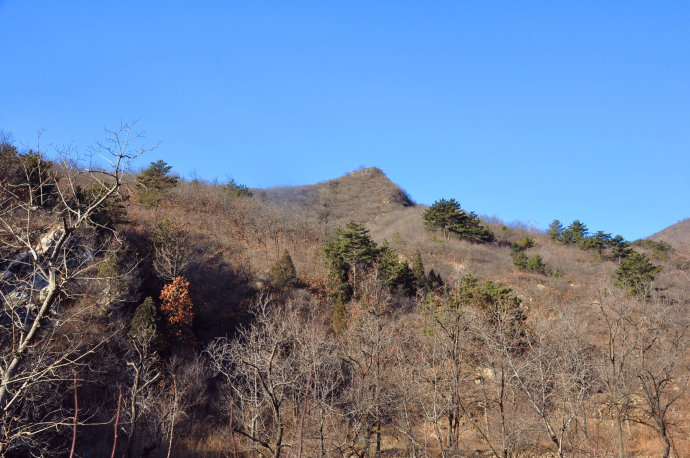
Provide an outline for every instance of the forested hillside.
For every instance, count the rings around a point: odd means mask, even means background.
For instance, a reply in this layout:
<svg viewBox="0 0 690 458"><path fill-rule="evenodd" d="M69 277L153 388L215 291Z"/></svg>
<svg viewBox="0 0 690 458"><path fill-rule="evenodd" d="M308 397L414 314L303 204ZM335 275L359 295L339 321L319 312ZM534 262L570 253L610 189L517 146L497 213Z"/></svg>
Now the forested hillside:
<svg viewBox="0 0 690 458"><path fill-rule="evenodd" d="M66 155L60 160L21 149L5 138L0 152L0 456L146 456L151 457L260 456L359 457L382 456L684 456L690 448L690 355L689 351L690 253L673 238L631 241L578 221L552 224L547 231L482 217L462 207L463 196L440 196L432 206L419 205L377 168L357 170L334 180L309 186L251 189L234 180L224 183L180 179L171 166L137 144L130 125L111 133L96 153L108 160L95 169ZM129 161L143 154L151 164L136 174L129 171Z"/></svg>

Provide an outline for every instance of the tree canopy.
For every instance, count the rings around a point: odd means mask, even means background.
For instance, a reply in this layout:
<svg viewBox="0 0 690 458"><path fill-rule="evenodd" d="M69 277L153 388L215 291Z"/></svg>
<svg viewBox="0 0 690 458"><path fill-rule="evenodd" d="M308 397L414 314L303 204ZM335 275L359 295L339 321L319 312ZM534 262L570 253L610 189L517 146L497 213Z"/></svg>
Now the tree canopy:
<svg viewBox="0 0 690 458"><path fill-rule="evenodd" d="M407 261L400 261L396 252L386 243L379 247L371 238L367 229L360 223L350 221L344 229L338 227L324 246L322 251L324 262L328 269L328 283L333 295L337 297L341 302L347 302L354 297L358 297L359 286L367 272L376 267L381 278L386 284L390 290L399 292L406 295L412 295L416 290L415 282L416 278Z"/></svg>
<svg viewBox="0 0 690 458"><path fill-rule="evenodd" d="M615 273L615 285L622 289L631 296L644 297L648 296L651 291L651 285L655 278L655 275L662 270L662 266L656 266L650 262L647 255L634 251L627 258L621 262Z"/></svg>
<svg viewBox="0 0 690 458"><path fill-rule="evenodd" d="M481 221L474 212L466 212L462 210L460 204L454 199L440 199L427 209L422 216L428 229L441 229L446 240L451 232L461 238L474 242L484 243L493 241L495 237L491 230L486 227L481 225Z"/></svg>
<svg viewBox="0 0 690 458"><path fill-rule="evenodd" d="M370 237L367 229L360 223L350 221L344 229L336 228L331 237L323 247L323 257L329 271L329 282L341 301L346 302L354 295L356 295L357 285L363 270L370 266L379 255L379 250L376 244ZM352 275L352 282L349 281Z"/></svg>
<svg viewBox="0 0 690 458"><path fill-rule="evenodd" d="M289 252L285 250L281 258L271 269L271 282L274 287L280 288L291 285L296 282L297 278L296 270Z"/></svg>
<svg viewBox="0 0 690 458"><path fill-rule="evenodd" d="M177 183L178 178L170 174L172 167L166 164L162 159L155 162L151 162L150 166L142 171L137 177L136 186L137 191L136 196L136 200L143 205L150 207L156 206Z"/></svg>
<svg viewBox="0 0 690 458"><path fill-rule="evenodd" d="M586 225L578 220L574 220L566 229L562 231L562 241L566 244L574 244L578 245L582 243L585 238L586 238L588 233L588 229Z"/></svg>

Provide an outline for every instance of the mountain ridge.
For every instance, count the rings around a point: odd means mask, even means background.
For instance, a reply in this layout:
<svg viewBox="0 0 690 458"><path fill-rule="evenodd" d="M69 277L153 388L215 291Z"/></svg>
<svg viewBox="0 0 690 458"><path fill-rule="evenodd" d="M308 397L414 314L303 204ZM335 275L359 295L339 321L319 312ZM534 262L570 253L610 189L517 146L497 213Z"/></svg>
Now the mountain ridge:
<svg viewBox="0 0 690 458"><path fill-rule="evenodd" d="M665 228L649 237L648 239L656 241L663 241L670 244L676 249L686 251L690 251L690 218L687 218Z"/></svg>
<svg viewBox="0 0 690 458"><path fill-rule="evenodd" d="M290 207L321 206L323 212L329 212L332 220L342 224L350 219L373 224L383 216L407 208L421 206L398 184L393 182L380 167L374 167L356 169L338 177L312 184L289 186L277 186L266 188L253 188L252 191L265 197L274 203ZM663 240L679 250L690 251L690 218L686 218L673 225L663 228L646 239L657 241Z"/></svg>

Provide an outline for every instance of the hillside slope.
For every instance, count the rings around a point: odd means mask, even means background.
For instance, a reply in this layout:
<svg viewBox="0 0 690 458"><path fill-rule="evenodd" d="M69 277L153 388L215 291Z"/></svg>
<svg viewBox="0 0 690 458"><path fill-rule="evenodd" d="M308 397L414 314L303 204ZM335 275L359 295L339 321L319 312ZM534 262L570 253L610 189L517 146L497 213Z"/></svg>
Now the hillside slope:
<svg viewBox="0 0 690 458"><path fill-rule="evenodd" d="M395 184L378 168L373 167L355 171L338 178L312 185L288 187L275 187L263 190L252 190L259 193L275 203L284 207L307 208L315 208L319 218L341 223L351 220L363 222L371 221L379 215L414 205L413 201L399 186Z"/></svg>
<svg viewBox="0 0 690 458"><path fill-rule="evenodd" d="M675 224L670 226L655 234L648 238L655 241L663 241L670 244L675 248L686 252L690 251L690 217Z"/></svg>
<svg viewBox="0 0 690 458"><path fill-rule="evenodd" d="M595 248L595 237L581 243L520 225L502 225L498 219L481 222L494 236L480 244L461 237L470 229L453 204L450 235L424 225L425 205L417 205L379 169L363 169L317 185L249 191L240 184L176 180L163 160L102 194L104 183L121 175L56 167L55 173L41 175L53 165L37 156L26 157L7 145L0 156L0 427L0 456L66 456L71 443L81 456L103 456L117 448L117 434L122 433L120 448L130 456L173 457L228 456L230 442L236 456L291 456L297 443L307 456L670 456L672 447L687 451L688 411L690 261L681 253L647 239L631 246L650 257L632 255L625 244ZM666 233L677 246L687 227L685 221ZM465 195L437 197L464 200ZM119 417L121 429L110 427Z"/></svg>

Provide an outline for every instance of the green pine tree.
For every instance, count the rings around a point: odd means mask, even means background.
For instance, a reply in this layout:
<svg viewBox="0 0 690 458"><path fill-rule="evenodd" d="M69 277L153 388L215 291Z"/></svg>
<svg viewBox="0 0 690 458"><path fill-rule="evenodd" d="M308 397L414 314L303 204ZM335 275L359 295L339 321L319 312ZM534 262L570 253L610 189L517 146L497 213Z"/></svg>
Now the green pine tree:
<svg viewBox="0 0 690 458"><path fill-rule="evenodd" d="M137 192L135 197L138 202L147 207L156 207L160 201L166 197L169 192L177 183L178 179L170 174L172 167L168 165L162 160L158 160L145 169L137 176L136 187Z"/></svg>
<svg viewBox="0 0 690 458"><path fill-rule="evenodd" d="M388 287L391 291L396 291L407 296L415 295L416 290L416 279L414 274L407 261L398 261L398 255L385 243L380 249L379 261L382 276Z"/></svg>
<svg viewBox="0 0 690 458"><path fill-rule="evenodd" d="M501 284L488 281L481 284L477 278L469 274L460 279L460 284L454 294L454 303L459 306L470 305L478 308L486 314L487 320L492 327L508 330L515 336L519 336L524 332L526 316L521 307L522 299L512 294L512 289Z"/></svg>
<svg viewBox="0 0 690 458"><path fill-rule="evenodd" d="M126 276L122 275L120 261L115 253L110 252L98 265L97 275L99 282L99 291L104 303L103 305L109 308L114 308L126 300L130 292L131 286L130 282Z"/></svg>
<svg viewBox="0 0 690 458"><path fill-rule="evenodd" d="M525 249L531 248L535 246L535 242L533 238L529 237L524 237L519 240L518 240L517 244L520 248L524 250Z"/></svg>
<svg viewBox="0 0 690 458"><path fill-rule="evenodd" d="M540 273L545 273L546 266L543 261L540 255L536 254L532 255L527 262L526 267L528 270Z"/></svg>
<svg viewBox="0 0 690 458"><path fill-rule="evenodd" d="M621 260L626 258L632 254L633 250L630 243L625 240L621 235L617 235L610 240L609 245L611 249L611 254L616 257L619 263Z"/></svg>
<svg viewBox="0 0 690 458"><path fill-rule="evenodd" d="M437 201L423 213L423 218L425 225L428 229L441 229L445 239L449 237L449 227L462 223L463 217L460 205L455 199L441 199Z"/></svg>
<svg viewBox="0 0 690 458"><path fill-rule="evenodd" d="M415 279L415 285L417 290L420 291L425 289L427 285L427 281L425 271L420 252L418 249L413 259L411 270Z"/></svg>
<svg viewBox="0 0 690 458"><path fill-rule="evenodd" d="M274 287L281 288L294 284L297 279L296 269L295 268L289 252L285 250L281 259L271 268L271 282Z"/></svg>
<svg viewBox="0 0 690 458"><path fill-rule="evenodd" d="M647 297L650 293L652 289L651 285L655 278L655 275L662 270L662 266L656 266L651 263L646 255L633 251L626 259L621 262L615 273L615 285L623 290L629 295L639 297Z"/></svg>
<svg viewBox="0 0 690 458"><path fill-rule="evenodd" d="M142 342L154 343L160 340L161 335L160 328L160 317L155 304L151 297L147 297L137 308L131 322L130 330L128 335L133 339Z"/></svg>
<svg viewBox="0 0 690 458"><path fill-rule="evenodd" d="M589 250L591 249L596 250L598 256L601 258L603 250L607 248L611 244L612 238L610 233L604 233L603 231L599 231L591 236L583 239L579 247L584 250Z"/></svg>
<svg viewBox="0 0 690 458"><path fill-rule="evenodd" d="M481 225L481 221L474 211L465 214L465 218L461 224L455 225L450 227L450 231L462 238L475 243L489 243L495 241L495 236L489 228Z"/></svg>
<svg viewBox="0 0 690 458"><path fill-rule="evenodd" d="M454 233L460 237L474 242L485 243L496 240L492 230L480 225L481 221L474 212L466 212L462 210L459 203L454 199L440 199L425 211L422 216L428 230L441 229L445 239L449 238L450 233Z"/></svg>
<svg viewBox="0 0 690 458"><path fill-rule="evenodd" d="M513 260L513 264L517 267L521 269L527 269L528 267L528 258L527 256L524 252L520 251L514 255Z"/></svg>
<svg viewBox="0 0 690 458"><path fill-rule="evenodd" d="M587 226L578 220L575 220L563 232L563 238L564 243L569 244L573 244L580 245L587 236L588 232Z"/></svg>
<svg viewBox="0 0 690 458"><path fill-rule="evenodd" d="M328 283L332 295L345 302L349 301L353 295L357 296L359 283L362 279L364 273L378 258L380 250L369 235L368 231L362 224L350 221L344 229L338 227L324 246L322 251L324 262L328 269Z"/></svg>
<svg viewBox="0 0 690 458"><path fill-rule="evenodd" d="M552 241L559 243L563 243L563 238L564 228L560 221L556 219L552 222L547 231L547 233Z"/></svg>
<svg viewBox="0 0 690 458"><path fill-rule="evenodd" d="M233 198L246 197L252 197L253 194L246 185L241 184L237 183L234 179L230 179L226 184L222 185L222 189L225 194Z"/></svg>

